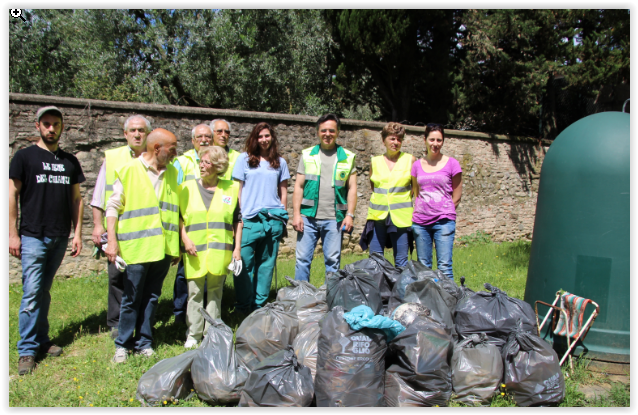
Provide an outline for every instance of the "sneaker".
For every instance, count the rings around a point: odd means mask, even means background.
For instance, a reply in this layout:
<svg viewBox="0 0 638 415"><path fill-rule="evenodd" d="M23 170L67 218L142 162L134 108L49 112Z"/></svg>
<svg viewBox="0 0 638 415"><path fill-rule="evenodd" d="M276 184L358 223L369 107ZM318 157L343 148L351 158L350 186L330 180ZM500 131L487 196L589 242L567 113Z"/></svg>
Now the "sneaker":
<svg viewBox="0 0 638 415"><path fill-rule="evenodd" d="M126 348L120 347L116 347L115 356L114 354L113 360L112 358L113 363L124 363L127 359L128 355L128 351Z"/></svg>
<svg viewBox="0 0 638 415"><path fill-rule="evenodd" d="M136 351L135 354L136 355L142 355L147 357L151 357L155 353L153 349L149 347L149 348L144 349Z"/></svg>
<svg viewBox="0 0 638 415"><path fill-rule="evenodd" d="M197 340L190 338L192 339L188 339L185 343L184 346L186 349L190 349L197 346L198 343Z"/></svg>
<svg viewBox="0 0 638 415"><path fill-rule="evenodd" d="M50 342L41 346L41 350L45 351L49 356L56 357L60 356L63 352L62 348Z"/></svg>
<svg viewBox="0 0 638 415"><path fill-rule="evenodd" d="M32 372L35 367L35 361L34 356L30 356L29 355L25 356L21 356L19 357L18 368L18 374L21 375L21 376Z"/></svg>
<svg viewBox="0 0 638 415"><path fill-rule="evenodd" d="M111 327L110 332L110 336L112 340L114 340L118 338L119 332L118 327Z"/></svg>

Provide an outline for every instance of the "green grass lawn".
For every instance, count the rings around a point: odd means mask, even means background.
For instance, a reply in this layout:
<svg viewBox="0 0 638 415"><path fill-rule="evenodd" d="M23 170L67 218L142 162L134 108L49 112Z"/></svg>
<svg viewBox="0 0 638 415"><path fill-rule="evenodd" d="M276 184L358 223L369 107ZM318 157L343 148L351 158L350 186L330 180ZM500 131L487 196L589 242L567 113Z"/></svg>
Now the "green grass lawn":
<svg viewBox="0 0 638 415"><path fill-rule="evenodd" d="M51 291L52 301L49 315L51 340L66 351L58 358L41 357L32 375L17 376L18 311L22 293L22 286L14 283L9 286L10 313L9 342L9 406L141 406L134 396L140 376L158 361L184 353L185 327L175 325L172 313L172 296L176 267L173 267L166 278L156 317L154 340L155 356L148 358L133 356L124 364L117 365L110 363L114 352L114 344L106 330L107 278L106 273L80 278L54 281ZM475 290L483 290L483 283L488 282L515 297L523 298L530 248L529 242L473 244L456 247L454 253L454 273L457 284L461 276L466 276L466 285ZM567 379L567 397L562 406L629 406L629 386L615 384L609 396L594 402L586 402L576 388L578 383L597 382L596 377L585 370L581 364L571 378ZM234 289L231 278L226 281L221 318L235 330L241 322L230 314L234 300ZM294 260L279 260L278 265L278 286L286 285L284 275L294 276ZM324 267L322 257L313 261L310 280L317 287L324 283ZM195 397L188 401L167 404L182 407L208 405ZM492 406L514 406L506 395L493 400ZM342 266L366 257L351 255L342 257ZM274 300L276 280L274 280L271 295Z"/></svg>

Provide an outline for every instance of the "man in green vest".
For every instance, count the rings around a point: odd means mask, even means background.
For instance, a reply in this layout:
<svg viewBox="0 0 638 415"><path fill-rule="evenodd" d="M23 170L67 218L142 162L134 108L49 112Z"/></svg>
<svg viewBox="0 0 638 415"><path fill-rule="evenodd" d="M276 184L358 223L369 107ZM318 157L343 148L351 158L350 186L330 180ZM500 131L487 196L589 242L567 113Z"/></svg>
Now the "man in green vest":
<svg viewBox="0 0 638 415"><path fill-rule="evenodd" d="M298 167L293 197L293 226L297 234L295 279L308 281L314 252L318 239L322 241L326 272L336 272L340 266L341 247L343 231L351 232L353 228L354 213L357 201L356 194L357 187L356 183L355 154L335 143L340 131L340 120L335 114L326 114L319 118L316 125L319 144L303 150Z"/></svg>
<svg viewBox="0 0 638 415"><path fill-rule="evenodd" d="M172 262L176 263L179 256L179 189L176 170L170 163L176 154L177 139L173 133L161 128L153 131L147 136L146 151L141 156L117 170L112 194L107 203L106 209L108 244L105 252L109 261L114 262L118 254L128 264L121 305L118 336L115 340L116 350L113 362L122 363L126 361L128 352L133 350L148 357L154 354L152 347L152 328L156 308L164 279Z"/></svg>
<svg viewBox="0 0 638 415"><path fill-rule="evenodd" d="M138 158L142 152L146 150L146 139L151 130L151 124L148 119L140 115L132 115L124 122L124 136L128 144L126 145L105 151L105 158L97 177L91 204L93 213L93 222L94 226L92 235L93 243L101 249L103 235L106 234L104 215L106 207L106 202L112 193L113 183L115 179L115 171L132 160ZM126 271L120 271L113 262L108 262L108 287L107 326L110 327L112 340L117 337L121 302Z"/></svg>

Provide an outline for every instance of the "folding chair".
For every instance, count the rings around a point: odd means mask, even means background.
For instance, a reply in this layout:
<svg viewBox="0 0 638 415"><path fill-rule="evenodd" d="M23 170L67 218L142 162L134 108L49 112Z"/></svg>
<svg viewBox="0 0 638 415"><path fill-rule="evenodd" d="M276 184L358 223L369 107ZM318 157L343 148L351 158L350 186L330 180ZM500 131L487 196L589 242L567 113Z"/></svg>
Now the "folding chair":
<svg viewBox="0 0 638 415"><path fill-rule="evenodd" d="M552 319L552 328L554 335L565 336L567 340L567 351L560 361L560 366L564 363L565 359L569 356L570 366L573 372L573 363L571 352L579 340L583 340L587 334L599 312L599 305L592 300L577 296L564 291L557 291L555 301L551 304L539 300L535 301L535 309L538 334L540 337L542 329L554 311L557 311L559 318L554 315ZM539 323L538 303L550 307L545 317L540 325ZM587 320L583 325L583 319L586 307L589 304L595 305L595 309ZM560 298L560 307L556 305Z"/></svg>

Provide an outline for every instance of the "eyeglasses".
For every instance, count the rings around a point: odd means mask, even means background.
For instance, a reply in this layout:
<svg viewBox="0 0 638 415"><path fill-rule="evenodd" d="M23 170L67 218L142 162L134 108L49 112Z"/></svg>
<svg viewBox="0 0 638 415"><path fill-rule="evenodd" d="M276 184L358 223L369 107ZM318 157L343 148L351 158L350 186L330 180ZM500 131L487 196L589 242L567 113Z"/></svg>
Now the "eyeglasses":
<svg viewBox="0 0 638 415"><path fill-rule="evenodd" d="M218 135L225 134L230 135L230 130L226 130L220 129L219 130L215 130L215 133L220 134Z"/></svg>

